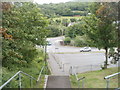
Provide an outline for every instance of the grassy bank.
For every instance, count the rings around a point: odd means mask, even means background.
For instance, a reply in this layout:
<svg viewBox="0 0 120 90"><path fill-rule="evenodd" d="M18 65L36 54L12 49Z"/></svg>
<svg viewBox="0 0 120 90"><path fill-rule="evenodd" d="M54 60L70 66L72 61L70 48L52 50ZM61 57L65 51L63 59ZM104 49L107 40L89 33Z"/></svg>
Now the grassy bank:
<svg viewBox="0 0 120 90"><path fill-rule="evenodd" d="M84 87L87 88L106 88L106 80L104 78L105 76L113 74L117 72L118 72L118 68L109 68L105 70L101 70L89 72L78 74L79 79L81 77L85 77L84 83ZM118 86L118 76L114 76L116 77L112 77L110 80L110 88L117 88ZM77 88L78 86L78 84L74 75L71 75L71 78L70 76L72 85L73 88ZM81 81L80 84L82 86L81 84L83 83Z"/></svg>
<svg viewBox="0 0 120 90"><path fill-rule="evenodd" d="M44 64L44 54L42 50L40 48L39 51L39 56L28 65L25 67L20 67L22 68L13 67L17 69L13 70L15 71L11 71L6 68L3 67L2 70L2 77L3 75L2 79L2 83L4 83L16 73L19 71L22 71L32 76L37 79L39 75L39 73L41 69ZM22 88L30 88L30 78L25 75L21 74L23 76L21 77L22 79L21 83L22 81ZM5 88L18 88L18 84L19 80L17 75L9 84L8 83L6 87L5 85ZM32 87L36 86L36 81L33 80L33 84ZM43 70L43 76L45 74L45 70L44 72ZM38 84L40 84L44 85L42 84L45 82L41 81L43 82ZM47 72L46 74L49 74L51 72ZM41 77L43 78L45 77Z"/></svg>

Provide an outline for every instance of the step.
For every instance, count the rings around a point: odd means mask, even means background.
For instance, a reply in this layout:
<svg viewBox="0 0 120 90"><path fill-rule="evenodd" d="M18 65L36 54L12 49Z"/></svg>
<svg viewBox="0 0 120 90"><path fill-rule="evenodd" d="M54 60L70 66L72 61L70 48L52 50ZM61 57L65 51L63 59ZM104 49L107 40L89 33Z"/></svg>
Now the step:
<svg viewBox="0 0 120 90"><path fill-rule="evenodd" d="M69 76L64 76L66 75L62 76L54 75L50 75L46 78L47 80L46 79L46 84L45 88L71 88L70 81L70 80Z"/></svg>

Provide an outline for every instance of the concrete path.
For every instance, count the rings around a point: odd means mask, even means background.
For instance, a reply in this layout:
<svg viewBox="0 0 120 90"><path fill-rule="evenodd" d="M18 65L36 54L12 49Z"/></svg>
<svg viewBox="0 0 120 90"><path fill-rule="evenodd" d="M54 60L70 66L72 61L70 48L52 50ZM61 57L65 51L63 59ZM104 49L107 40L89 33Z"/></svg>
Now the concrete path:
<svg viewBox="0 0 120 90"><path fill-rule="evenodd" d="M55 54L49 53L48 56L49 54L49 58L48 62L51 69L52 76L53 75L69 75L69 73L64 71L62 66L59 62L57 58L56 59Z"/></svg>
<svg viewBox="0 0 120 90"><path fill-rule="evenodd" d="M50 75L52 76L48 76L46 87L47 88L71 88L70 79L69 81L69 76L57 76L53 75L55 76Z"/></svg>
<svg viewBox="0 0 120 90"><path fill-rule="evenodd" d="M59 62L57 57L55 57L55 54L51 53L47 54L49 55L49 59L48 62L51 69L51 71L52 75L49 75L46 79L45 87L46 89L47 90L47 88L71 88L70 80L69 75L70 74L65 71L64 70L60 63Z"/></svg>

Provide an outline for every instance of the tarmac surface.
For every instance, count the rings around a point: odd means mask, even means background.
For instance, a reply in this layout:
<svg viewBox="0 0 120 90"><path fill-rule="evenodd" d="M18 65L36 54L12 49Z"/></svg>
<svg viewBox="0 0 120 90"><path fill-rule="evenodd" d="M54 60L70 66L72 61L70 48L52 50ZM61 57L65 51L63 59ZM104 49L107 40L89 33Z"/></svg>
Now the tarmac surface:
<svg viewBox="0 0 120 90"><path fill-rule="evenodd" d="M46 88L71 88L70 79L69 81L69 76L57 76L53 75L55 76L48 76L48 80Z"/></svg>

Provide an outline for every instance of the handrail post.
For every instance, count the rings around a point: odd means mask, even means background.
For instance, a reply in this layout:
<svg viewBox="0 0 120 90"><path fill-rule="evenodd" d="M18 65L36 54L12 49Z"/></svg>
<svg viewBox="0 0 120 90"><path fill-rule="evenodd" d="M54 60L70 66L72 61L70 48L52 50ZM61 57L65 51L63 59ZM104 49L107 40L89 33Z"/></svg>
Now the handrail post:
<svg viewBox="0 0 120 90"><path fill-rule="evenodd" d="M64 71L64 62L63 64L63 73Z"/></svg>
<svg viewBox="0 0 120 90"><path fill-rule="evenodd" d="M82 88L84 88L84 78L82 81Z"/></svg>
<svg viewBox="0 0 120 90"><path fill-rule="evenodd" d="M78 81L78 88L80 88L80 81Z"/></svg>
<svg viewBox="0 0 120 90"><path fill-rule="evenodd" d="M33 85L32 81L32 78L30 76L30 85L31 89Z"/></svg>
<svg viewBox="0 0 120 90"><path fill-rule="evenodd" d="M19 82L19 87L21 90L21 73L18 74Z"/></svg>
<svg viewBox="0 0 120 90"><path fill-rule="evenodd" d="M91 72L92 70L92 63L91 65Z"/></svg>
<svg viewBox="0 0 120 90"><path fill-rule="evenodd" d="M109 83L110 79L108 79L110 78L106 79L107 85L106 87L107 89L108 90L109 86Z"/></svg>
<svg viewBox="0 0 120 90"><path fill-rule="evenodd" d="M103 78L106 79L106 84L107 82L106 89L108 90L109 89L110 79L112 77L120 74L120 72L116 73L115 73L111 75L109 75Z"/></svg>

